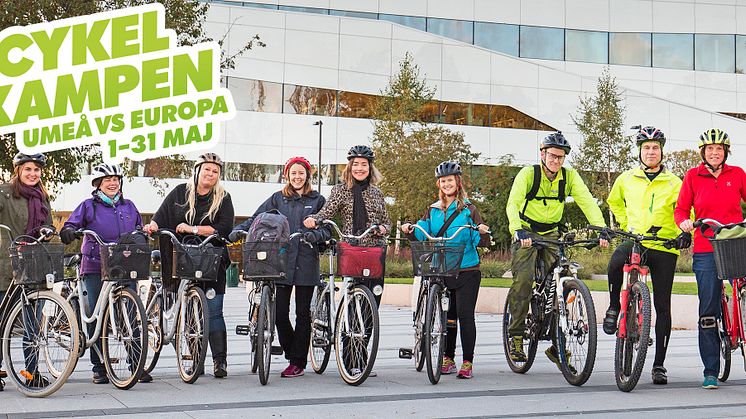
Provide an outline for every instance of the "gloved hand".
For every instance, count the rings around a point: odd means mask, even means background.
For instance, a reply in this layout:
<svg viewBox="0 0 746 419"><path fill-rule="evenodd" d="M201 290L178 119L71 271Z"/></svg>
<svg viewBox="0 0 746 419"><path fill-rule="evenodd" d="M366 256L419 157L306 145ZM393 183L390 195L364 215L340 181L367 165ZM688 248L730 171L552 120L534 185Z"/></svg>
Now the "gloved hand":
<svg viewBox="0 0 746 419"><path fill-rule="evenodd" d="M315 231L306 231L303 235L305 240L309 243L312 244L316 243L318 241L318 237Z"/></svg>
<svg viewBox="0 0 746 419"><path fill-rule="evenodd" d="M520 230L516 230L515 235L516 239L520 241L521 240L531 239L531 237L527 231L522 229L518 229Z"/></svg>
<svg viewBox="0 0 746 419"><path fill-rule="evenodd" d="M599 240L602 240L611 241L611 230L608 228L604 228L599 234Z"/></svg>
<svg viewBox="0 0 746 419"><path fill-rule="evenodd" d="M54 228L46 227L42 227L39 229L39 233L42 238L47 238L52 235L55 231L55 229Z"/></svg>
<svg viewBox="0 0 746 419"><path fill-rule="evenodd" d="M71 243L76 240L75 231L75 229L71 227L66 227L61 230L59 234L62 242L66 245L70 244Z"/></svg>
<svg viewBox="0 0 746 419"><path fill-rule="evenodd" d="M676 238L674 247L677 249L685 249L690 247L692 243L692 238L691 233L683 232L678 236Z"/></svg>
<svg viewBox="0 0 746 419"><path fill-rule="evenodd" d="M243 238L243 231L241 230L232 230L228 237L229 241L234 242L236 242Z"/></svg>

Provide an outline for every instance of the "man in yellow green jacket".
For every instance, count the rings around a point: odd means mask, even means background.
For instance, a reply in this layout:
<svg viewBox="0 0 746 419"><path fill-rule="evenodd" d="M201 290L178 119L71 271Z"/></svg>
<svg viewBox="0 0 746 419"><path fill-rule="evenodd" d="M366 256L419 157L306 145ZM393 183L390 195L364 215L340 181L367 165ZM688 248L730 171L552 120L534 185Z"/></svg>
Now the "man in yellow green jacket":
<svg viewBox="0 0 746 419"><path fill-rule="evenodd" d="M660 227L657 236L664 240L676 238L675 248L665 248L661 242L647 241L642 244L642 264L649 266L654 292L654 304L656 312L656 351L652 371L652 379L655 384L667 384L666 370L663 366L671 328L671 316L670 311L672 286L677 259L679 252L676 248L690 247L691 235L681 232L675 223L673 215L682 181L663 166L663 150L666 140L665 135L658 129L649 126L640 129L636 137L639 153L640 167L623 172L615 181L607 201L621 229L639 234L646 234L653 227ZM610 295L610 304L603 322L603 329L608 334L615 334L620 310L620 295L623 277L623 266L628 261L632 248L632 242L624 242L615 249L608 266L608 276Z"/></svg>
<svg viewBox="0 0 746 419"><path fill-rule="evenodd" d="M511 189L506 208L511 233L517 240L511 245L513 282L507 297L509 305L510 323L508 329L509 337L509 355L514 362L526 362L526 356L524 348L523 335L531 296L537 257L541 256L547 268L553 266L558 256L555 249L547 248L540 253L532 244L532 238L543 238L558 239L567 195L572 196L591 224L598 226L606 225L596 200L591 194L575 169L561 167L571 147L560 131L546 137L542 142L540 148L541 165L524 167L516 176ZM552 346L545 352L551 360L559 365L556 348ZM604 232L601 236L601 246L608 247L608 235Z"/></svg>

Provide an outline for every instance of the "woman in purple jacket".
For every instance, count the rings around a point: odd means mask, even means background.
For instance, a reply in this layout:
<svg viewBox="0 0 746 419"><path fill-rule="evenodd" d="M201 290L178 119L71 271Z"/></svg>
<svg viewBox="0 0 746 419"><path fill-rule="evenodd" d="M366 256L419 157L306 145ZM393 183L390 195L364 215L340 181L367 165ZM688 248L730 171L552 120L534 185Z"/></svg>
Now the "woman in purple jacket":
<svg viewBox="0 0 746 419"><path fill-rule="evenodd" d="M68 244L75 240L75 230L80 229L88 229L96 232L104 242L115 242L124 234L129 233L142 226L140 213L133 203L122 196L121 183L123 176L122 168L117 165L100 164L92 169L92 185L95 189L92 193L92 197L85 200L74 210L59 233L63 243ZM88 236L84 236L80 251L82 256L80 268L82 286L88 309L86 315L91 316L102 288L100 251L98 243ZM90 353L93 375L92 381L96 384L104 384L109 382L105 369L96 351L92 349ZM153 380L148 373L143 373L139 382L148 382ZM87 324L89 335L95 334L95 323ZM96 346L101 349L100 337Z"/></svg>

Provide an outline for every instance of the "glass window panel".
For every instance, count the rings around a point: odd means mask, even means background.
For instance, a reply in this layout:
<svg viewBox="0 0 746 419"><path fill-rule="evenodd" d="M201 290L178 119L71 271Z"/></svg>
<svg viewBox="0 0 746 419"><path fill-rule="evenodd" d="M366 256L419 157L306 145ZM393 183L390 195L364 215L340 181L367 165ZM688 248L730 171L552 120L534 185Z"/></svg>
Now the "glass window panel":
<svg viewBox="0 0 746 419"><path fill-rule="evenodd" d="M335 116L336 112L336 101L337 91L328 89L291 85L287 83L284 87L284 99L283 112L289 114L299 114L329 116Z"/></svg>
<svg viewBox="0 0 746 419"><path fill-rule="evenodd" d="M735 43L736 53L736 67L735 72L739 74L746 74L746 35L736 35Z"/></svg>
<svg viewBox="0 0 746 419"><path fill-rule="evenodd" d="M420 121L428 123L437 123L441 122L442 116L440 113L440 103L435 100L431 100L424 104L420 109Z"/></svg>
<svg viewBox="0 0 746 419"><path fill-rule="evenodd" d="M479 126L488 126L489 118L489 105L454 102L447 102L443 101L441 105L442 122L448 124L462 125Z"/></svg>
<svg viewBox="0 0 746 419"><path fill-rule="evenodd" d="M527 129L545 131L556 131L555 129L509 106L503 105L490 105L490 126L497 128Z"/></svg>
<svg viewBox="0 0 746 419"><path fill-rule="evenodd" d="M623 65L648 66L652 66L652 39L650 33L609 33L609 63Z"/></svg>
<svg viewBox="0 0 746 419"><path fill-rule="evenodd" d="M526 26L520 26L520 56L527 58L547 59L552 60L564 60L564 38L563 29Z"/></svg>
<svg viewBox="0 0 746 419"><path fill-rule="evenodd" d="M378 15L379 14L375 13L352 11L334 10L330 10L330 15L349 17L361 18L372 19L378 19Z"/></svg>
<svg viewBox="0 0 746 419"><path fill-rule="evenodd" d="M372 118L373 110L377 97L378 96L351 92L339 92L338 116L342 117L359 118Z"/></svg>
<svg viewBox="0 0 746 419"><path fill-rule="evenodd" d="M379 19L382 20L391 22L416 29L418 30L425 31L426 27L426 20L424 17L408 16L397 15L383 14L379 14Z"/></svg>
<svg viewBox="0 0 746 419"><path fill-rule="evenodd" d="M608 62L608 32L583 31L566 29L565 34L566 39L565 43L566 47L565 59L568 61L575 61L595 63L600 63L604 64Z"/></svg>
<svg viewBox="0 0 746 419"><path fill-rule="evenodd" d="M279 6L279 10L284 11L299 12L306 13L325 14L329 14L329 9L313 8L306 7L286 6Z"/></svg>
<svg viewBox="0 0 746 419"><path fill-rule="evenodd" d="M282 84L258 80L244 79L233 77L228 77L228 89L231 91L237 110L242 111L271 112L282 113Z"/></svg>
<svg viewBox="0 0 746 419"><path fill-rule="evenodd" d="M247 2L243 2L243 6L245 7L249 7L260 8L277 10L278 9L278 5Z"/></svg>
<svg viewBox="0 0 746 419"><path fill-rule="evenodd" d="M735 69L735 35L730 35L695 34L695 69L698 70L724 72L734 73Z"/></svg>
<svg viewBox="0 0 746 419"><path fill-rule="evenodd" d="M282 165L261 164L225 162L225 180L232 181L258 182L267 183L282 183Z"/></svg>
<svg viewBox="0 0 746 419"><path fill-rule="evenodd" d="M652 38L653 42L653 59L652 63L654 67L665 68L692 70L694 65L693 52L693 34L672 34L654 33Z"/></svg>
<svg viewBox="0 0 746 419"><path fill-rule="evenodd" d="M474 22L468 21L445 19L431 18L427 18L427 32L436 34L471 44L473 43L473 36Z"/></svg>
<svg viewBox="0 0 746 419"><path fill-rule="evenodd" d="M475 22L474 39L474 44L495 51L515 56L518 56L519 32L519 26L506 24L479 22Z"/></svg>

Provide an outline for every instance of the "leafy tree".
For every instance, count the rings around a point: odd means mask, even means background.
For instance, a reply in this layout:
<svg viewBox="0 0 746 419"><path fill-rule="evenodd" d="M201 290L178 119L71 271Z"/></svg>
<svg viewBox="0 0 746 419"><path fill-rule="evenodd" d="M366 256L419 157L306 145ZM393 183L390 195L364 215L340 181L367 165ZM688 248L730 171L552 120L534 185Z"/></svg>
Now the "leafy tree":
<svg viewBox="0 0 746 419"><path fill-rule="evenodd" d="M465 140L463 133L452 131L442 126L428 126L424 121L423 106L434 97L435 91L420 75L418 66L414 63L410 54L406 54L399 66L399 71L391 80L374 105L373 113L375 121L372 142L377 158L377 166L381 171L384 178L380 186L385 195L393 200L389 206L389 210L392 220L402 220L411 221L419 219L427 208L437 197L434 175L434 169L442 161L451 160L460 162L465 172L465 178L468 186L468 167L478 158L478 153L471 152L470 146Z"/></svg>
<svg viewBox="0 0 746 419"><path fill-rule="evenodd" d="M500 157L496 165L492 166L473 167L471 173L474 186L472 196L477 202L477 206L486 224L490 226L496 247L503 250L508 250L513 240L508 227L509 223L505 209L507 204L508 196L512 187L513 181L520 168L514 165L514 156L509 154Z"/></svg>
<svg viewBox="0 0 746 419"><path fill-rule="evenodd" d="M699 165L701 161L701 157L698 151L690 149L685 150L679 150L668 153L664 153L664 164L671 172L683 179L684 176L688 170Z"/></svg>

